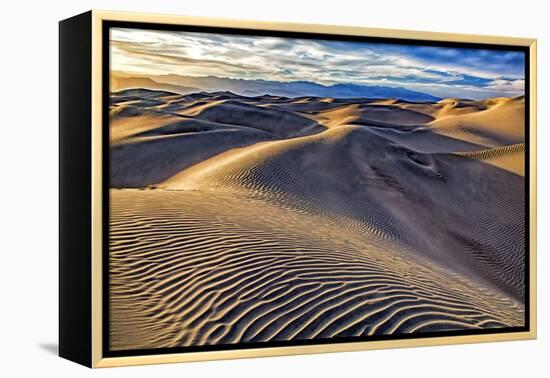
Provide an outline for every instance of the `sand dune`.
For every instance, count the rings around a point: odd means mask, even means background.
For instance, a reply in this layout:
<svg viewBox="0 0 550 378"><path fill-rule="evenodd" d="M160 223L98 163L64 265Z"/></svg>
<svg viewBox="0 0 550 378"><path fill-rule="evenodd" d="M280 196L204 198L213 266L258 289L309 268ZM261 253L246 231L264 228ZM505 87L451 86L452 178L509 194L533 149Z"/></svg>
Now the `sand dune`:
<svg viewBox="0 0 550 378"><path fill-rule="evenodd" d="M236 196L218 192L202 192L126 191L114 190L111 194L113 209L111 224L111 254L112 274L111 289L112 349L125 349L288 340L465 329L475 329L522 325L523 307L519 302L424 260L417 260L377 232L365 232L341 220L309 214L298 208L282 208L252 197Z"/></svg>
<svg viewBox="0 0 550 378"><path fill-rule="evenodd" d="M290 137L316 133L322 131L324 128L320 126L313 120L285 110L261 107L237 101L225 100L212 101L200 106L196 106L179 113L197 119L206 120L212 122L220 122L228 124L244 126L255 128L271 133L281 138L290 138Z"/></svg>
<svg viewBox="0 0 550 378"><path fill-rule="evenodd" d="M444 113L430 125L436 132L456 138L483 145L490 147L521 143L525 141L524 131L525 117L525 106L523 97L513 99L497 99L490 101L485 101L486 109L479 111L472 111L465 114L453 115L448 116L448 113Z"/></svg>
<svg viewBox="0 0 550 378"><path fill-rule="evenodd" d="M311 136L260 144L228 152L190 168L160 184L160 188L175 190L214 190L244 192L251 196L265 195L268 200L277 195L277 201L304 208L308 213L320 212L325 215L343 217L375 229L380 229L442 264L447 264L457 270L491 279L501 289L521 296L523 287L522 234L518 234L514 225L521 223L523 212L522 192L524 180L482 163L466 160L451 154L437 154L419 153L397 145L388 145L387 140L372 133L367 128L359 126L342 126ZM506 209L495 208L495 200L511 203ZM484 246L483 251L469 250L473 242ZM444 222L443 227L432 223L435 217ZM488 228L479 233L479 222ZM501 274L502 270L514 272L511 276ZM438 241L433 240L434 233L438 235Z"/></svg>
<svg viewBox="0 0 550 378"><path fill-rule="evenodd" d="M111 187L143 189L111 189L110 248L110 285L111 348L115 350L282 340L297 340L521 326L524 321L524 146L521 116L522 98L479 101L452 99L431 103L414 103L393 99L339 99L308 97L291 99L278 96L242 97L229 92L180 94L136 90L112 94L111 125Z"/></svg>
<svg viewBox="0 0 550 378"><path fill-rule="evenodd" d="M402 127L421 125L432 121L434 118L428 114L394 105L386 105L378 103L369 104L361 103L343 104L337 108L318 113L317 116L323 119L327 119L326 123L331 126L338 126L352 123L355 124Z"/></svg>
<svg viewBox="0 0 550 378"><path fill-rule="evenodd" d="M147 187L166 179L185 168L230 149L252 144L260 141L312 134L326 129L314 120L282 109L273 109L232 101L225 98L236 95L227 93L197 94L184 96L172 93L138 89L118 92L112 96L110 116L111 165L110 163L111 187Z"/></svg>
<svg viewBox="0 0 550 378"><path fill-rule="evenodd" d="M525 165L524 161L525 151L525 143L520 143L518 144L510 145L499 147L483 150L479 150L468 152L456 152L457 155L479 160L484 162L515 173L524 177L525 171Z"/></svg>

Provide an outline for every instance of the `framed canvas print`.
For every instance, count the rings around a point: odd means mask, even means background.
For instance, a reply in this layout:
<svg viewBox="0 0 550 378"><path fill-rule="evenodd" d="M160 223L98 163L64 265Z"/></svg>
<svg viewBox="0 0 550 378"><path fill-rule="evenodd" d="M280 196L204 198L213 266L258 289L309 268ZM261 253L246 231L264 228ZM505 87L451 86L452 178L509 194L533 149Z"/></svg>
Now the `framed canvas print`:
<svg viewBox="0 0 550 378"><path fill-rule="evenodd" d="M87 366L96 367L477 342L529 339L536 337L535 244L536 41L531 39L434 33L336 26L276 23L92 11L60 22L60 356Z"/></svg>

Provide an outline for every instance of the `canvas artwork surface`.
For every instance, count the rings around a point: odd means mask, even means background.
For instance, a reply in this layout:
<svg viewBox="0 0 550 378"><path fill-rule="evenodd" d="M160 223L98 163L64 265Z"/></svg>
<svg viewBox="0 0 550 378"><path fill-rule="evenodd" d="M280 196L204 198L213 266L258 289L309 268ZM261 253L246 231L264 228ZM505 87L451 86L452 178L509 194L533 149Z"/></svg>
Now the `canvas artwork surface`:
<svg viewBox="0 0 550 378"><path fill-rule="evenodd" d="M326 342L491 332L519 329L526 326L526 150L525 52L508 49L381 41L332 39L112 27L109 36L109 127L108 338L108 350L117 351Z"/></svg>

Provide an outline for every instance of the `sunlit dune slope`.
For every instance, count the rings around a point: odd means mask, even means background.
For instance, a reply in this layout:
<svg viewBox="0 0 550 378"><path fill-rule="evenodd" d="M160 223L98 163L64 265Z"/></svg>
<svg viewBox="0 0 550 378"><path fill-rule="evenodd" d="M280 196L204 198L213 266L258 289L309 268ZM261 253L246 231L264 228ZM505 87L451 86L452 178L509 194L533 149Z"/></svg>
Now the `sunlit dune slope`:
<svg viewBox="0 0 550 378"><path fill-rule="evenodd" d="M480 150L468 152L457 152L457 156L462 156L478 160L515 173L524 177L525 171L525 143L518 143L520 144L508 145L484 150Z"/></svg>
<svg viewBox="0 0 550 378"><path fill-rule="evenodd" d="M454 115L452 112L444 112L434 121L429 126L437 132L455 138L490 147L522 143L525 141L524 129L525 125L525 108L524 97L509 99L505 98L489 100L480 103L480 110L469 112L465 114Z"/></svg>

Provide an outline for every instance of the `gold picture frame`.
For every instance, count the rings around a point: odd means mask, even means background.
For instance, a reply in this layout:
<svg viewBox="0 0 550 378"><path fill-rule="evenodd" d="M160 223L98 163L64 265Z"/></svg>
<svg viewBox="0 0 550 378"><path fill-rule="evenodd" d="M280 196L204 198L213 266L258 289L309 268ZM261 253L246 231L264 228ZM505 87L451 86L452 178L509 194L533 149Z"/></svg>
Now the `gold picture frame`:
<svg viewBox="0 0 550 378"><path fill-rule="evenodd" d="M60 297L60 356L91 367L105 367L289 355L472 343L536 339L536 194L536 39L382 29L344 26L264 22L196 17L102 11L94 10L60 23L60 91L61 163ZM387 39L414 40L524 47L528 53L528 96L527 123L529 127L528 152L528 208L529 214L528 237L528 329L517 332L495 333L333 343L216 350L120 356L104 356L104 276L105 272L104 251L105 213L103 175L105 153L104 149L105 87L109 83L104 79L105 39L104 25L109 22L121 22L242 29L254 31L313 33L338 36L373 37ZM89 190L76 193L64 188L65 180L77 170L83 170L82 189L89 185ZM82 206L89 218L83 223L74 222L77 216L68 209L86 196ZM75 138L80 138L87 149L72 149L65 145ZM67 131L69 121L74 126L74 121L89 122L89 126L80 125L80 131ZM74 166L70 156L90 163L89 167ZM81 65L81 71L68 72L71 61ZM83 97L67 94L79 84L77 91L87 95ZM82 110L72 114L69 108ZM81 49L86 49L86 54L81 54Z"/></svg>

